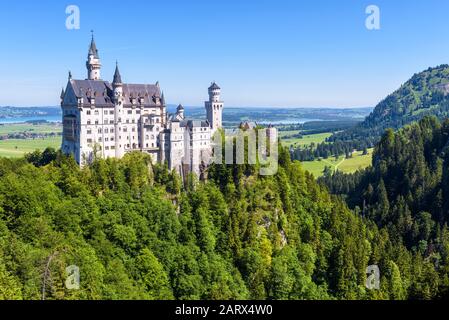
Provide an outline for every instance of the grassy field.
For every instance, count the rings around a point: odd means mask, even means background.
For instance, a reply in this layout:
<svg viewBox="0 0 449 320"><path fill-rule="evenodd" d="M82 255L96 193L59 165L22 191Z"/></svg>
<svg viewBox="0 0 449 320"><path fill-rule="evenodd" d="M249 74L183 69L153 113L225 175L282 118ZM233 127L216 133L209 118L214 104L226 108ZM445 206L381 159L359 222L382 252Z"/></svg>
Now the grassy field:
<svg viewBox="0 0 449 320"><path fill-rule="evenodd" d="M43 150L47 147L52 147L59 150L61 143L61 137L51 137L53 138L37 139L20 139L0 140L0 157L20 157L27 153L35 151L36 149Z"/></svg>
<svg viewBox="0 0 449 320"><path fill-rule="evenodd" d="M30 139L16 139L0 140L0 157L20 157L27 153L33 152L37 149L42 150L48 147L52 147L56 149L60 148L61 140L61 136L57 137L40 138ZM18 123L14 124L0 124L0 135L3 135L28 132L40 134L57 133L62 132L62 125L59 123L34 124L28 123Z"/></svg>
<svg viewBox="0 0 449 320"><path fill-rule="evenodd" d="M369 149L368 155L362 155L362 152L355 152L352 158L347 159L346 160L344 156L340 156L339 159L335 159L334 157L326 159L317 160L309 162L302 162L302 165L305 169L314 174L317 178L321 176L325 167L326 166L330 166L334 171L337 169L340 171L347 173L351 173L356 171L367 167L371 165L372 155L373 149Z"/></svg>
<svg viewBox="0 0 449 320"><path fill-rule="evenodd" d="M57 123L41 124L35 125L27 123L19 123L17 124L0 124L0 135L1 135L24 132L43 133L62 132L62 125Z"/></svg>
<svg viewBox="0 0 449 320"><path fill-rule="evenodd" d="M333 134L331 133L323 133L317 134L305 135L301 138L283 138L290 135L298 134L300 132L297 130L295 131L280 131L279 134L284 145L287 146L293 146L295 147L300 146L302 147L307 146L313 143L317 144L323 142L329 137Z"/></svg>

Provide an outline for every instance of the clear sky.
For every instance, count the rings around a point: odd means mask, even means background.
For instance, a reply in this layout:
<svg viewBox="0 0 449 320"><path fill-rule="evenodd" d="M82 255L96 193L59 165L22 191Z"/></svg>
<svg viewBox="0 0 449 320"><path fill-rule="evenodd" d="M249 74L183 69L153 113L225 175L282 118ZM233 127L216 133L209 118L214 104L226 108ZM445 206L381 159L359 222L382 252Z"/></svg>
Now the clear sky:
<svg viewBox="0 0 449 320"><path fill-rule="evenodd" d="M186 105L202 105L207 95L207 87L214 79L222 88L222 94L227 106L372 106L415 73L432 66L449 62L449 1L445 0L251 0L183 0L71 1L3 1L0 13L0 105L58 105L61 87L66 85L68 69L72 71L74 78L85 79L85 62L92 28L95 32L95 37L103 67L101 78L112 81L116 58L119 62L123 81L133 83L152 83L159 81L169 103L182 103ZM380 30L369 30L365 27L366 7L373 4L380 8ZM66 30L66 6L76 4L80 9L80 30Z"/></svg>

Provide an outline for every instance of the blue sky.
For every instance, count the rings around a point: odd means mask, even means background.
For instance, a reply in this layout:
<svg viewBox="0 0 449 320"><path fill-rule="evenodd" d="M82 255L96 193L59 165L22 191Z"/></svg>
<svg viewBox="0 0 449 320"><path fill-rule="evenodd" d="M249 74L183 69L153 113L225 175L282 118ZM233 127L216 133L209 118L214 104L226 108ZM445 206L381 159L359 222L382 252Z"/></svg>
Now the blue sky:
<svg viewBox="0 0 449 320"><path fill-rule="evenodd" d="M215 79L222 88L223 98L227 106L337 106L341 107L372 106L415 73L432 66L449 62L449 24L447 20L449 0L303 0L234 0L196 1L192 0L126 1L13 1L4 2L0 14L0 93L0 105L58 105L61 87L66 85L68 69L72 71L74 77L84 79L86 75L85 64L91 29L95 30L95 38L103 64L102 79L112 80L116 58L119 62L123 81L134 83L152 83L159 81L169 103L182 103L186 105L201 105L207 96L207 86ZM371 31L365 28L365 8L372 3L380 8L381 30ZM65 26L67 5L76 4L81 12L80 30L67 30Z"/></svg>

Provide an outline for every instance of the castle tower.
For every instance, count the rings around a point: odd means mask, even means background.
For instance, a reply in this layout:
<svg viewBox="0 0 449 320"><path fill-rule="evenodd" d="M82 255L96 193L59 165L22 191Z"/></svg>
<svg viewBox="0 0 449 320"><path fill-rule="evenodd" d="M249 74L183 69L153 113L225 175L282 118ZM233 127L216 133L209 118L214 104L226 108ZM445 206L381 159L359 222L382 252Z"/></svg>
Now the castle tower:
<svg viewBox="0 0 449 320"><path fill-rule="evenodd" d="M125 148L125 137L124 137L121 129L122 121L123 108L124 102L123 89L123 85L121 77L118 66L118 63L116 63L116 67L113 79L112 85L114 97L114 121L115 143L115 157L119 158L123 157Z"/></svg>
<svg viewBox="0 0 449 320"><path fill-rule="evenodd" d="M205 102L205 106L207 115L207 119L211 127L211 134L213 135L217 129L222 128L222 114L224 103L220 99L221 89L214 81L208 89L209 100Z"/></svg>
<svg viewBox="0 0 449 320"><path fill-rule="evenodd" d="M101 78L100 73L101 65L97 48L94 40L93 33L92 35L91 44L90 44L87 61L86 62L86 66L88 74L88 80L100 80Z"/></svg>
<svg viewBox="0 0 449 320"><path fill-rule="evenodd" d="M179 120L183 120L185 116L184 115L184 107L180 104L179 104L176 110L177 110L176 115Z"/></svg>

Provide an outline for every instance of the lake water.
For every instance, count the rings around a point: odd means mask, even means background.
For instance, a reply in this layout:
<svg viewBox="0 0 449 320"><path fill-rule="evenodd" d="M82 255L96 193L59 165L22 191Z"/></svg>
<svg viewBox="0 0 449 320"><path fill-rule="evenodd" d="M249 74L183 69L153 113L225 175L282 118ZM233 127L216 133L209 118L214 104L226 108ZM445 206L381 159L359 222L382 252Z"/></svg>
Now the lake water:
<svg viewBox="0 0 449 320"><path fill-rule="evenodd" d="M0 118L0 124L17 123L23 123L28 121L45 120L49 122L61 122L61 116L56 115L54 116L45 116L23 117ZM295 118L286 119L269 121L258 121L256 120L254 121L264 125L270 124L277 125L302 124L306 122L316 121L320 121L320 119L313 119ZM226 121L226 117L224 114L224 121Z"/></svg>
<svg viewBox="0 0 449 320"><path fill-rule="evenodd" d="M49 122L61 122L61 116L56 115L54 116L44 116L24 117L16 117L4 118L0 118L0 124L17 123L23 123L29 121L45 120Z"/></svg>

